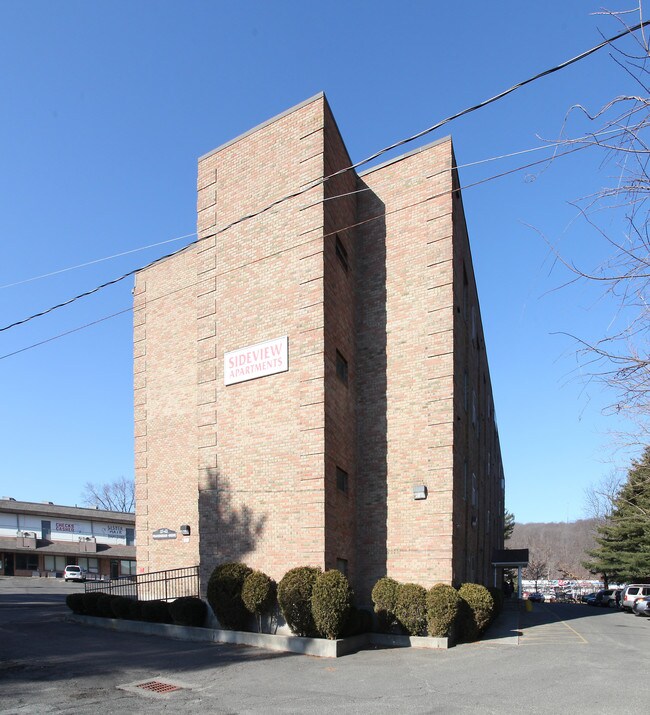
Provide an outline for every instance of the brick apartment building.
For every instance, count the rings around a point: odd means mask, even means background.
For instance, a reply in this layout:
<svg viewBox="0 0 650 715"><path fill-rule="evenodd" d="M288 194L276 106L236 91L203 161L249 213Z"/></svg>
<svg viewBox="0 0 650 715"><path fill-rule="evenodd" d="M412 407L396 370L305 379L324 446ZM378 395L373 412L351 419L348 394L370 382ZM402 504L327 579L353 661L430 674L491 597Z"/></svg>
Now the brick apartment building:
<svg viewBox="0 0 650 715"><path fill-rule="evenodd" d="M345 570L362 603L378 578L384 575L429 586L435 583L493 582L492 553L503 546L504 479L479 307L451 139L446 138L358 174L350 171L322 179L352 164L326 99L320 94L200 158L198 170L198 242L137 274L134 303L137 570L152 571L200 563L203 582L217 563L239 559L279 580L290 567L309 564ZM306 191L246 220L229 225L307 187Z"/></svg>

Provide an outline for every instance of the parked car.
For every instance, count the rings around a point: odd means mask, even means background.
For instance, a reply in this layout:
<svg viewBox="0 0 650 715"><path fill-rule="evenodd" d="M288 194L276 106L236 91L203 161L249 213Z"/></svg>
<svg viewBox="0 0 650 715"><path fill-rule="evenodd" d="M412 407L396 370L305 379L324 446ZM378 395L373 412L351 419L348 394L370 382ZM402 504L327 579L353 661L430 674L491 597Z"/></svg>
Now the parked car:
<svg viewBox="0 0 650 715"><path fill-rule="evenodd" d="M82 582L86 580L86 575L84 569L77 565L66 565L64 572L64 579L67 583L69 580Z"/></svg>
<svg viewBox="0 0 650 715"><path fill-rule="evenodd" d="M590 605L604 607L609 607L609 603L610 599L614 597L614 589L605 589L597 592L593 601L588 604Z"/></svg>
<svg viewBox="0 0 650 715"><path fill-rule="evenodd" d="M592 592L584 595L580 598L581 602L582 602L588 605L594 605L597 594L596 592Z"/></svg>
<svg viewBox="0 0 650 715"><path fill-rule="evenodd" d="M646 616L650 617L650 596L646 596L636 600L633 607L633 612L638 616Z"/></svg>
<svg viewBox="0 0 650 715"><path fill-rule="evenodd" d="M646 596L650 596L650 585L644 584L630 584L624 588L621 603L621 608L626 611L632 612L635 601Z"/></svg>
<svg viewBox="0 0 650 715"><path fill-rule="evenodd" d="M545 599L544 595L538 592L533 592L528 595L528 600L534 602L538 602L543 603Z"/></svg>

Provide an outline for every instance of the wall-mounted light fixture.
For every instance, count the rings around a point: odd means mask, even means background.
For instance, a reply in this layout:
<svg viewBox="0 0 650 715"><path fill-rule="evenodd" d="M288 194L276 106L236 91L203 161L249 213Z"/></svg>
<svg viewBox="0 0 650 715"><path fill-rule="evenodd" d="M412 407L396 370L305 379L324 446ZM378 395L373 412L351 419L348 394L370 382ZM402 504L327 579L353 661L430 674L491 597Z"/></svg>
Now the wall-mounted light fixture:
<svg viewBox="0 0 650 715"><path fill-rule="evenodd" d="M189 536L191 532L191 530L190 525L186 524L182 524L180 527L180 531L182 535Z"/></svg>
<svg viewBox="0 0 650 715"><path fill-rule="evenodd" d="M427 487L424 485L413 485L413 496L414 500L423 500L427 498Z"/></svg>

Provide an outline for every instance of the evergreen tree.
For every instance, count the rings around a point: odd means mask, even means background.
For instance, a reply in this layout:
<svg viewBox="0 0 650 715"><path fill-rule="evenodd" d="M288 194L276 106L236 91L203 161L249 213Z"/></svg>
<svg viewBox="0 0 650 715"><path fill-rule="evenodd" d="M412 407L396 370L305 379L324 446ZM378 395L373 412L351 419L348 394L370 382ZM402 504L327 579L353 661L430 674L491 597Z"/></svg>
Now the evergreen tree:
<svg viewBox="0 0 650 715"><path fill-rule="evenodd" d="M597 548L587 553L592 559L583 565L594 573L601 573L607 578L622 581L631 581L650 578L650 447L646 447L640 460L633 462L625 482L614 500L612 513L603 525L598 528Z"/></svg>
<svg viewBox="0 0 650 715"><path fill-rule="evenodd" d="M504 542L511 538L515 525L515 518L514 514L506 509L504 513Z"/></svg>

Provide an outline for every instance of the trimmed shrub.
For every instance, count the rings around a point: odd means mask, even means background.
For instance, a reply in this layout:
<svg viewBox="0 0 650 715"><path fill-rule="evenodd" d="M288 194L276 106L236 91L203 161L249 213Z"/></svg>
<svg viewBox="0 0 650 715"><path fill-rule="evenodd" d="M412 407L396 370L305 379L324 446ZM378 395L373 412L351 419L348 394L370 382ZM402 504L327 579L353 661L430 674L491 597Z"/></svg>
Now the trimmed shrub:
<svg viewBox="0 0 650 715"><path fill-rule="evenodd" d="M114 617L120 619L128 619L131 608L131 604L135 601L132 599L122 596L115 596L111 603L112 612Z"/></svg>
<svg viewBox="0 0 650 715"><path fill-rule="evenodd" d="M397 601L395 607L395 615L400 623L409 635L418 636L426 635L427 625L427 610L426 601L427 593L425 588L417 584L407 583L399 586Z"/></svg>
<svg viewBox="0 0 650 715"><path fill-rule="evenodd" d="M160 600L152 600L148 601L142 601L140 605L141 618L144 621L156 623L171 623L172 620L167 602Z"/></svg>
<svg viewBox="0 0 650 715"><path fill-rule="evenodd" d="M464 614L465 630L465 634L468 639L476 638L486 629L490 622L494 609L494 601L487 588L478 584L468 583L462 585L459 590L459 594L462 599L467 605L469 612Z"/></svg>
<svg viewBox="0 0 650 715"><path fill-rule="evenodd" d="M312 614L311 602L314 584L318 575L322 572L320 568L305 566L292 569L286 573L278 585L277 595L280 608L284 617L292 632L297 635L312 637L319 636Z"/></svg>
<svg viewBox="0 0 650 715"><path fill-rule="evenodd" d="M195 597L182 597L173 601L168 604L168 609L174 624L185 626L202 627L205 623L207 611L207 604L199 598Z"/></svg>
<svg viewBox="0 0 650 715"><path fill-rule="evenodd" d="M275 603L277 590L277 586L274 580L261 571L252 571L245 579L243 584L241 597L244 604L249 612L258 616L271 612Z"/></svg>
<svg viewBox="0 0 650 715"><path fill-rule="evenodd" d="M234 630L244 630L248 618L248 612L242 600L242 590L245 579L253 571L243 563L234 562L220 565L213 570L208 583L207 598L222 628Z"/></svg>
<svg viewBox="0 0 650 715"><path fill-rule="evenodd" d="M459 616L461 598L457 591L450 585L438 583L427 592L426 602L427 608L427 631L430 636L443 638L450 636Z"/></svg>
<svg viewBox="0 0 650 715"><path fill-rule="evenodd" d="M141 602L135 599L129 599L128 609L126 618L129 620L142 620L141 606Z"/></svg>
<svg viewBox="0 0 650 715"><path fill-rule="evenodd" d="M84 594L80 593L71 593L66 596L66 605L71 609L73 613L80 615L84 613Z"/></svg>
<svg viewBox="0 0 650 715"><path fill-rule="evenodd" d="M371 596L373 601L375 613L377 614L379 627L380 631L389 631L396 622L395 612L399 588L399 583L393 579L388 577L384 577L379 579L373 588Z"/></svg>
<svg viewBox="0 0 650 715"><path fill-rule="evenodd" d="M107 595L102 592L90 592L82 594L83 598L83 611L85 615L99 617L98 604L99 597Z"/></svg>
<svg viewBox="0 0 650 715"><path fill-rule="evenodd" d="M351 605L352 593L347 579L341 571L333 569L317 575L312 592L311 605L314 622L317 630L329 639L335 639L340 637L346 625Z"/></svg>
<svg viewBox="0 0 650 715"><path fill-rule="evenodd" d="M491 621L493 621L499 614L502 611L504 602L504 594L503 590L495 587L489 587L488 590L493 599L494 605L493 614L492 612Z"/></svg>
<svg viewBox="0 0 650 715"><path fill-rule="evenodd" d="M113 618L114 614L112 608L112 603L116 597L114 595L106 594L102 594L97 600L96 608L98 616L105 618Z"/></svg>

